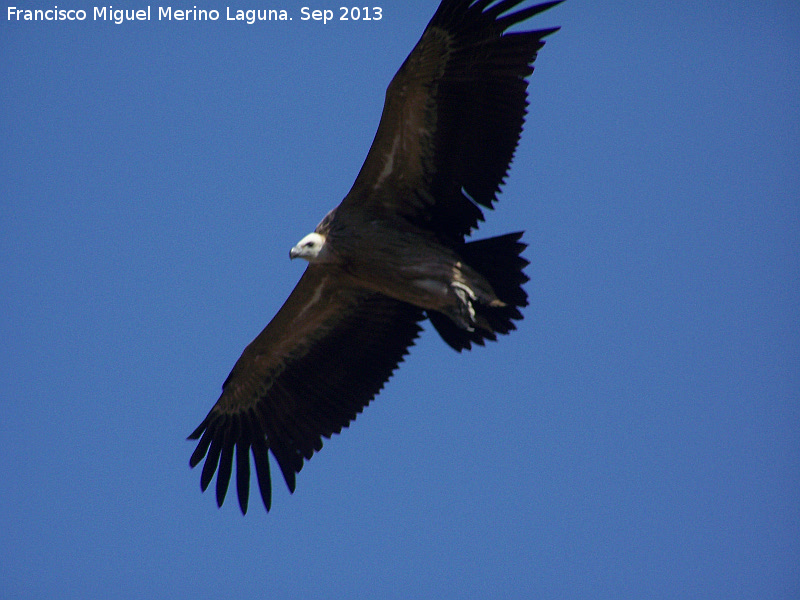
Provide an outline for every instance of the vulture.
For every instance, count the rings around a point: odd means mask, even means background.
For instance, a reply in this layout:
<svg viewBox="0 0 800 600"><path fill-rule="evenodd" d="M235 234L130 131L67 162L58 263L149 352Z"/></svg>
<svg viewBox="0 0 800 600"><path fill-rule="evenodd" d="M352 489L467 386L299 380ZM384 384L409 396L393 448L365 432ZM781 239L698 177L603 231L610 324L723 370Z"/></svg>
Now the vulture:
<svg viewBox="0 0 800 600"><path fill-rule="evenodd" d="M310 263L287 300L264 330L246 347L224 383L219 400L188 439L199 440L189 462L193 468L204 460L200 486L204 492L216 474L216 499L219 507L225 499L235 462L238 499L243 515L248 507L252 454L259 490L267 512L271 505L270 451L292 493L297 473L330 436L348 426L387 382L421 331L420 323L427 318L445 342L459 352L512 331L526 302L522 232L474 241L466 239L483 219L482 208L492 209L519 141L526 113L528 77L545 38L559 28L508 32L512 27L560 3L548 2L512 11L525 0L442 0L420 39L389 84L378 129L364 163L348 195L290 250L290 258L302 258Z"/></svg>

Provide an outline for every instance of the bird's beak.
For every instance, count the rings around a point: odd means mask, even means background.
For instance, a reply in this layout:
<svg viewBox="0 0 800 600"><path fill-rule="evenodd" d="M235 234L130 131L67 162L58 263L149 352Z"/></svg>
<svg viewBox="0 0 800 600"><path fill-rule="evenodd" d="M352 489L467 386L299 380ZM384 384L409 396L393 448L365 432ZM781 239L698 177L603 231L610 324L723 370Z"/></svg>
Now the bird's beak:
<svg viewBox="0 0 800 600"><path fill-rule="evenodd" d="M290 260L294 259L300 256L300 252L299 248L296 246L290 250Z"/></svg>

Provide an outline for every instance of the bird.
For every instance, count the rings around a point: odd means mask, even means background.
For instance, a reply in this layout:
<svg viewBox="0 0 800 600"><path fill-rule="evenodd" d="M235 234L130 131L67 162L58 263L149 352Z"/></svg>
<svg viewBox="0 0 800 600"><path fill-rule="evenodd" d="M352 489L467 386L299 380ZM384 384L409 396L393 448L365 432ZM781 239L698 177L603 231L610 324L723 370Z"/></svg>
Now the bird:
<svg viewBox="0 0 800 600"><path fill-rule="evenodd" d="M301 258L309 263L292 293L261 333L246 347L223 384L220 398L188 439L198 441L189 463L192 468L203 462L200 488L205 491L216 474L216 501L222 507L236 465L236 487L241 513L247 513L250 491L251 454L263 506L270 511L272 498L269 452L273 456L291 493L295 491L296 475L327 438L349 426L380 391L415 343L426 318L448 346L461 353L514 330L527 303L524 247L521 231L480 240L468 239L484 219L483 209L493 209L519 141L527 111L527 85L538 53L558 27L526 31L507 30L558 4L563 0L542 3L512 12L523 0L442 0L419 40L389 84L377 132L354 184L340 204L290 250L290 259Z"/></svg>

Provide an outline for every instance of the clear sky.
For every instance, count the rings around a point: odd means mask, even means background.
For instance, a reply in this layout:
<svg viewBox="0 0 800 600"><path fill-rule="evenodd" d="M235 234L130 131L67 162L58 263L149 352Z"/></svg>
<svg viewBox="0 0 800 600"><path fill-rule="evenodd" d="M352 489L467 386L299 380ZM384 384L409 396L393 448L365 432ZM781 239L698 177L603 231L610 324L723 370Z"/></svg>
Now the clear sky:
<svg viewBox="0 0 800 600"><path fill-rule="evenodd" d="M90 11L85 22L8 22L6 1L0 21L0 397L2 402L0 488L0 595L9 598L703 598L797 599L800 587L800 2L572 0L533 19L532 27L562 26L541 51L530 89L530 114L506 187L479 236L526 229L530 305L518 331L496 343L459 356L429 327L385 389L355 422L305 465L290 496L275 467L273 509L268 515L254 496L244 518L232 494L220 511L187 462L195 445L184 440L211 408L234 361L285 300L305 267L287 253L346 194L372 141L388 83L437 7L435 0L385 0L380 22L302 22L299 2L267 3L294 17L286 23L227 22L224 4L194 4L223 12L218 22L93 22L90 3L65 1L57 6ZM54 5L18 0L27 9Z"/></svg>

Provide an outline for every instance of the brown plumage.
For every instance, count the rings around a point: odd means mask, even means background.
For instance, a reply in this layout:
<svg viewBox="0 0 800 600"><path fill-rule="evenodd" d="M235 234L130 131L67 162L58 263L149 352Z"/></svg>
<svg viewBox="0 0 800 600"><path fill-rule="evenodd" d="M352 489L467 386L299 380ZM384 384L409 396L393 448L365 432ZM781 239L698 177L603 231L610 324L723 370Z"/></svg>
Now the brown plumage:
<svg viewBox="0 0 800 600"><path fill-rule="evenodd" d="M509 33L505 29L559 3L553 2L508 12L523 1L443 0L416 46L389 85L380 124L365 162L348 196L289 253L311 263L280 311L244 352L225 381L221 397L189 439L200 439L190 463L193 468L205 458L200 483L204 491L217 472L217 504L223 504L235 460L238 498L243 514L248 508L251 452L261 495L268 511L272 500L268 452L272 452L291 492L303 463L322 447L322 440L346 427L383 387L420 332L419 322L428 317L445 342L459 352L513 330L527 302L521 232L469 243L465 239L483 219L481 207L492 208L520 137L526 111L527 78L544 38L558 28Z"/></svg>

